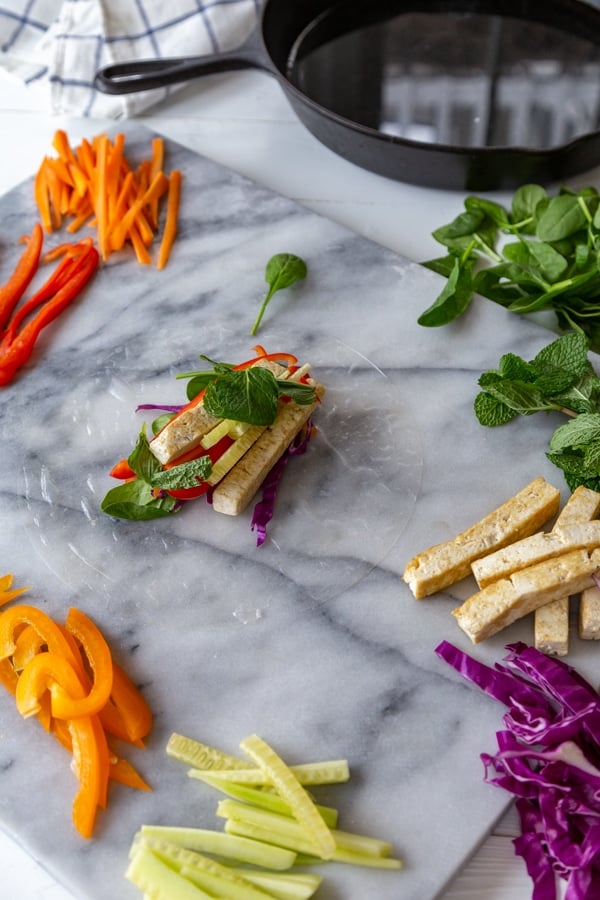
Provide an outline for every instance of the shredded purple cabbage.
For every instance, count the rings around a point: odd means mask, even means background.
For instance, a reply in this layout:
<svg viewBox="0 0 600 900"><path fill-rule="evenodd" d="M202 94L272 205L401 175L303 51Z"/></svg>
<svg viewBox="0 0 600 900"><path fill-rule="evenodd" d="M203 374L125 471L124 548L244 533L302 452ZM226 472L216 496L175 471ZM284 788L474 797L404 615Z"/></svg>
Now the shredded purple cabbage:
<svg viewBox="0 0 600 900"><path fill-rule="evenodd" d="M267 475L262 485L262 497L255 505L251 522L251 530L257 530L257 548L265 542L267 535L267 526L273 516L276 497L280 482L290 457L303 454L306 450L311 437L312 429L312 423L310 419L304 427Z"/></svg>
<svg viewBox="0 0 600 900"><path fill-rule="evenodd" d="M136 407L136 412L147 410L153 410L167 412L177 413L183 408L182 405L173 405L151 404L141 404Z"/></svg>
<svg viewBox="0 0 600 900"><path fill-rule="evenodd" d="M557 900L557 877L566 881L565 900L595 900L600 897L600 695L576 670L561 660L547 656L533 647L520 643L507 646L508 655L493 667L481 663L444 640L434 651L465 678L509 708L503 717L504 729L496 734L498 750L495 754L482 753L486 782L499 786L515 797L522 833L514 842L516 854L522 857L533 882L532 900Z"/></svg>

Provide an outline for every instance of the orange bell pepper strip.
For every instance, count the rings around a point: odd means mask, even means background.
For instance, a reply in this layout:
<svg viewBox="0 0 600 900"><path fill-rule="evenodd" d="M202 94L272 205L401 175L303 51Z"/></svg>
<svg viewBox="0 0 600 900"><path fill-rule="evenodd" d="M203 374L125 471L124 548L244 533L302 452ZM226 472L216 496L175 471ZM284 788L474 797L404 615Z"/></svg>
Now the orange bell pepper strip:
<svg viewBox="0 0 600 900"><path fill-rule="evenodd" d="M11 590L13 582L13 574L6 574L0 578L0 607L4 606L21 594L29 590L29 587L24 587Z"/></svg>
<svg viewBox="0 0 600 900"><path fill-rule="evenodd" d="M153 720L152 713L142 694L122 668L117 664L113 662L113 684L110 700L99 713L100 719L106 731L118 738L143 748L143 738L147 736L151 729Z"/></svg>
<svg viewBox="0 0 600 900"><path fill-rule="evenodd" d="M85 698L85 689L72 665L61 655L47 651L42 651L29 661L19 676L16 688L16 703L19 713L26 718L37 714L41 709L41 698L49 691L51 695L53 705L55 697L58 692L65 693L74 700Z"/></svg>
<svg viewBox="0 0 600 900"><path fill-rule="evenodd" d="M151 788L129 761L123 758L114 758L110 760L109 775L110 779L125 786L138 790L145 791L151 791Z"/></svg>
<svg viewBox="0 0 600 900"><path fill-rule="evenodd" d="M71 649L71 645L63 634L59 625L49 616L38 608L24 604L21 604L5 610L0 613L0 659L6 659L12 656L16 648L16 638L24 625L31 625L43 640L49 651L63 657L77 669L78 662Z"/></svg>
<svg viewBox="0 0 600 900"><path fill-rule="evenodd" d="M104 732L96 727L94 715L69 720L69 728L71 735L74 767L79 783L79 788L73 802L72 812L73 822L79 833L86 839L92 838L98 807L106 804L106 783L109 769L108 750L101 737Z"/></svg>
<svg viewBox="0 0 600 900"><path fill-rule="evenodd" d="M30 236L27 240L27 245L16 267L6 283L0 287L0 331L5 328L15 307L27 288L38 268L39 264L43 241L43 231L40 225L36 223Z"/></svg>
<svg viewBox="0 0 600 900"><path fill-rule="evenodd" d="M71 608L68 613L65 625L68 632L72 634L84 653L93 676L91 689L85 694L85 687L78 675L78 679L84 690L85 695L77 695L67 688L63 690L60 684L52 690L52 713L55 717L65 719L92 715L99 712L105 705L110 697L113 685L113 664L110 649L101 632L89 617L76 608Z"/></svg>

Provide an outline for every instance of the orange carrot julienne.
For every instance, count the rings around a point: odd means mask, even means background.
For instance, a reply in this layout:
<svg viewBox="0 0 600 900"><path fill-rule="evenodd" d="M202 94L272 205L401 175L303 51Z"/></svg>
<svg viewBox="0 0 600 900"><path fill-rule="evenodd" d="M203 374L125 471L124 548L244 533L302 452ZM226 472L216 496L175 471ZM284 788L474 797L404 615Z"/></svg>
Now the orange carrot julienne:
<svg viewBox="0 0 600 900"><path fill-rule="evenodd" d="M167 264L176 235L177 229L180 200L181 182L181 172L178 170L173 170L169 178L169 184L167 204L167 211L163 235L159 249L157 263L157 269L163 269Z"/></svg>
<svg viewBox="0 0 600 900"><path fill-rule="evenodd" d="M130 245L140 263L146 265L152 262L149 247L158 235L160 206L164 195L168 195L166 201L165 225L157 253L157 268L166 266L176 236L181 178L181 172L166 173L164 167L164 139L158 136L152 139L151 155L133 168L125 155L125 136L121 131L111 138L102 132L90 140L84 138L77 147L72 147L65 132L58 129L51 144L58 155L44 157L34 180L34 197L39 210L44 230L50 232L65 226L70 234L87 225L96 230L96 239L102 260L106 260L110 254Z"/></svg>

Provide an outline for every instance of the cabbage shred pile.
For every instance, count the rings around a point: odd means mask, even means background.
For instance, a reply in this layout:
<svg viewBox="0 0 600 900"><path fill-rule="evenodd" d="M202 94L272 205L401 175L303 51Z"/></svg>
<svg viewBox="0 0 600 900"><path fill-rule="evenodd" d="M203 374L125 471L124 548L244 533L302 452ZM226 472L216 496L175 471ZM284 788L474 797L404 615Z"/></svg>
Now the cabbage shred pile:
<svg viewBox="0 0 600 900"><path fill-rule="evenodd" d="M504 729L496 733L498 749L495 754L482 753L486 782L499 786L515 796L522 834L514 841L515 853L523 858L533 883L532 900L558 900L557 880L566 880L565 900L595 900L600 897L600 695L576 670L561 660L547 656L531 646L519 642L507 646L508 655L492 668L474 659L445 640L434 651L465 678L509 708L503 717Z"/></svg>

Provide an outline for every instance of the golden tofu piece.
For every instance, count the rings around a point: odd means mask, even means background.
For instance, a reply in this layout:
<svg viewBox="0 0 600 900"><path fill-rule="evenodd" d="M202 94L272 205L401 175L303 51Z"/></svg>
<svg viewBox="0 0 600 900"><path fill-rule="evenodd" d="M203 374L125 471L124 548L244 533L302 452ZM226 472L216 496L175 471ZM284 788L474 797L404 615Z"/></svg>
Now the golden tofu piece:
<svg viewBox="0 0 600 900"><path fill-rule="evenodd" d="M558 512L561 492L540 476L495 510L451 540L438 544L419 554L409 561L403 573L403 580L409 585L416 599L428 596L460 580L470 574L472 563L489 554L537 531Z"/></svg>

